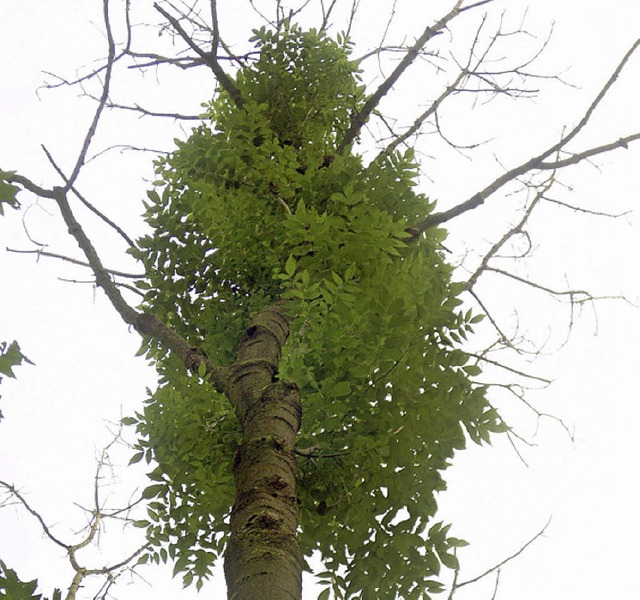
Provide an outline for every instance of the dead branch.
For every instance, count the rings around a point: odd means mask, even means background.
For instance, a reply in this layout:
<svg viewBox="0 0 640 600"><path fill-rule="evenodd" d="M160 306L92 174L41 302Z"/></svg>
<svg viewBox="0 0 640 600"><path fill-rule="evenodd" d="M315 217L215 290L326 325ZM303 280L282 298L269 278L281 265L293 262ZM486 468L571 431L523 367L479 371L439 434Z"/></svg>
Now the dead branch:
<svg viewBox="0 0 640 600"><path fill-rule="evenodd" d="M451 59L456 66L458 72L455 78L402 135L394 135L392 141L374 160L379 160L391 152L410 137L419 133L425 123L433 116L435 129L445 143L458 150L468 150L478 147L483 142L462 146L451 141L442 131L438 110L449 97L465 93L489 96L489 101L499 95L514 97L535 96L539 90L524 86L513 87L512 81L516 78L525 82L531 79L560 79L555 75L538 75L525 69L538 59L547 46L551 33L547 37L536 52L530 57L509 68L487 70L486 65L501 62L489 56L501 39L510 36L524 33L521 29L511 32L503 32L503 22L501 17L499 28L490 37L484 49L479 49L488 18L486 13L479 24L468 50L466 60L461 62L452 55ZM382 44L379 49L367 55L378 54L382 49ZM501 82L506 77L507 81Z"/></svg>
<svg viewBox="0 0 640 600"><path fill-rule="evenodd" d="M499 268L486 266L484 270L487 272L494 272L554 296L559 297L569 297L571 304L581 304L598 300L627 300L623 295L612 295L594 296L586 290L573 289L557 290L529 280Z"/></svg>
<svg viewBox="0 0 640 600"><path fill-rule="evenodd" d="M78 559L78 552L92 544L97 544L96 537L101 528L104 519L111 518L124 511L128 511L141 501L141 498L125 507L109 512L105 511L101 505L99 493L101 477L101 473L109 459L109 450L120 438L119 431L113 439L102 451L97 464L93 485L94 499L94 507L89 511L90 521L86 528L87 533L79 542L71 544L63 542L51 533L51 529L38 511L31 507L23 495L12 485L0 479L0 486L8 492L10 498L16 498L24 509L36 518L45 536L57 545L64 549L74 573L66 596L67 600L74 600L78 591L87 577L94 576L105 576L108 582L113 583L125 568L132 569L134 560L150 546L145 543L128 554L125 558L110 565L96 568L88 568L81 565ZM0 507L8 505L4 502Z"/></svg>
<svg viewBox="0 0 640 600"><path fill-rule="evenodd" d="M52 534L50 529L41 515L33 508L31 506L23 495L19 492L15 486L3 480L0 480L0 487L4 488L10 495L12 497L16 498L19 502L38 522L45 536L50 539L53 543L67 551L69 550L69 546Z"/></svg>
<svg viewBox="0 0 640 600"><path fill-rule="evenodd" d="M500 570L505 565L520 555L532 544L538 539L543 536L551 522L551 516L542 529L537 533L517 551L499 563L495 565L480 575L460 583L456 583L455 588L452 589L451 593L460 588L478 581L490 574ZM452 598L451 594L449 598Z"/></svg>
<svg viewBox="0 0 640 600"><path fill-rule="evenodd" d="M331 14L338 0L332 0L328 8L325 8L324 0L320 1L323 16L322 21L322 25L321 23L320 30L322 31L326 30L328 26Z"/></svg>
<svg viewBox="0 0 640 600"><path fill-rule="evenodd" d="M238 107L242 108L244 104L244 100L242 96L231 79L221 67L215 55L211 53L203 51L192 39L186 32L178 20L171 15L156 2L154 7L172 26L180 36L200 57L204 62L213 72L222 87L229 95L234 102Z"/></svg>
<svg viewBox="0 0 640 600"><path fill-rule="evenodd" d="M173 120L196 121L200 121L204 119L201 115L187 115L179 113L158 112L146 109L137 104L131 105L126 105L115 103L110 101L107 105L107 108L136 112L144 116L163 118L169 118Z"/></svg>
<svg viewBox="0 0 640 600"><path fill-rule="evenodd" d="M127 304L116 285L103 265L94 246L75 217L68 203L64 188L55 187L52 193L70 233L74 238L85 255L96 279L96 285L102 288L113 306L124 321L141 334L155 340L174 352L183 363L187 369L193 372L198 370L199 365L204 362L211 382L218 391L224 392L228 386L228 375L226 369L211 363L201 351L192 347L187 341L161 322L152 313L140 313Z"/></svg>
<svg viewBox="0 0 640 600"><path fill-rule="evenodd" d="M130 144L113 144L97 152L84 162L87 164L106 153L115 150L119 150L121 154L126 151L145 152L151 153L155 155L166 155L170 153L170 151L150 148L134 146Z"/></svg>
<svg viewBox="0 0 640 600"><path fill-rule="evenodd" d="M522 215L520 221L505 233L500 240L495 243L482 259L480 264L465 284L465 290L471 290L481 275L489 269L489 262L511 238L524 232L524 226L528 221L533 211L545 194L552 186L555 180L553 174L543 185Z"/></svg>
<svg viewBox="0 0 640 600"><path fill-rule="evenodd" d="M640 44L640 38L631 46L614 71L590 105L577 125L567 134L562 136L560 140L550 146L540 154L531 158L500 176L480 191L471 196L468 200L448 210L430 215L417 225L407 228L407 233L412 236L416 236L430 228L448 221L480 206L492 195L507 184L528 173L538 170L556 170L567 166L574 165L594 156L608 152L618 148L627 148L630 143L640 139L640 133L635 133L612 142L588 149L579 153L574 153L568 158L546 162L550 156L565 152L567 144L573 140L584 128L603 99L608 93L624 68Z"/></svg>
<svg viewBox="0 0 640 600"><path fill-rule="evenodd" d="M403 59L392 73L378 88L365 103L361 110L353 115L351 124L337 148L336 153L341 154L354 141L371 114L377 107L382 99L390 90L407 68L412 65L422 49L428 42L443 31L451 21L464 12L491 2L493 0L482 0L466 7L461 6L465 0L457 0L452 10L443 17L432 26L428 26L412 47L408 49Z"/></svg>
<svg viewBox="0 0 640 600"><path fill-rule="evenodd" d="M602 211L596 211L577 206L546 196L542 199L547 202L573 211L596 216L617 219L631 214L631 210L618 213L610 213Z"/></svg>
<svg viewBox="0 0 640 600"><path fill-rule="evenodd" d="M108 0L103 0L103 15L105 31L108 43L108 56L104 71L104 79L102 89L102 93L91 124L88 129L76 162L71 174L68 178L64 189L67 191L73 187L83 165L91 143L96 131L100 118L108 99L112 74L115 60L115 42L113 37L109 15L109 4Z"/></svg>

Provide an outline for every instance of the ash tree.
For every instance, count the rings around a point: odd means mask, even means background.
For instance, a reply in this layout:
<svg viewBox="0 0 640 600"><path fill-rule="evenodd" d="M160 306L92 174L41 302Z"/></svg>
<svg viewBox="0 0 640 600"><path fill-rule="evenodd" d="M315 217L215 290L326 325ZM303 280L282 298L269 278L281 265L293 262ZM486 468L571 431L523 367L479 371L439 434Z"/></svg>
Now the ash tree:
<svg viewBox="0 0 640 600"><path fill-rule="evenodd" d="M139 561L172 562L187 584L202 586L217 559L223 558L229 598L302 598L302 573L313 554L323 562L321 598L426 598L443 589L441 567L458 570L456 549L466 544L437 519L437 494L446 488L443 475L458 450L511 430L492 405L490 390L482 381L481 364L492 362L485 353L471 351L467 340L487 312L474 287L480 277L491 270L579 303L592 297L576 290L554 290L492 266L499 251L524 234L532 211L542 203L561 169L635 142L638 133L585 149L571 147L635 50L635 43L575 126L538 154L498 174L467 200L445 211L418 190L419 165L410 144L425 126L440 131L438 116L445 102L457 95L521 96L533 93L531 59L505 68L490 68L493 49L509 36L501 28L486 30L493 2L452 2L447 12L415 34L412 44L380 47L362 57L351 40L359 3L346 3L344 20L330 21L339 3L319 4L321 16L313 28L303 24L308 2L289 11L278 1L275 20L254 29L247 52L238 56L221 37L215 0L206 7L208 16L167 4L155 4L163 29L185 48L174 56L136 50L131 8L126 4L124 42L116 42L108 0L103 1L108 56L103 66L77 81L99 83L96 111L73 168L66 172L45 148L61 179L59 186L43 187L21 173L1 171L0 201L19 211L22 191L57 207L86 264L123 321L142 336L141 352L156 366L160 382L139 411L123 420L138 433L132 461L150 464L146 517L136 521L149 540ZM150 118L156 113L136 105L118 105L110 91L118 67L128 60L137 66L207 67L218 83L217 94L203 104L199 122L170 152L155 160L156 180L143 205L149 232L134 241L96 209L128 241L128 252L145 271L134 283L139 303L120 275L106 268L73 208L74 198L88 204L77 186L104 109L135 110ZM518 222L507 228L465 280L457 280L446 247L446 225L521 180L527 199ZM391 126L381 106L415 61L441 59L440 38L466 17L477 23L464 60L450 60L451 79L405 127ZM397 58L380 85L367 88L362 74L367 60L388 53ZM503 348L516 348L498 320L487 315ZM390 134L371 143L367 129L374 121L388 127ZM366 142L376 149L365 159L362 149Z"/></svg>

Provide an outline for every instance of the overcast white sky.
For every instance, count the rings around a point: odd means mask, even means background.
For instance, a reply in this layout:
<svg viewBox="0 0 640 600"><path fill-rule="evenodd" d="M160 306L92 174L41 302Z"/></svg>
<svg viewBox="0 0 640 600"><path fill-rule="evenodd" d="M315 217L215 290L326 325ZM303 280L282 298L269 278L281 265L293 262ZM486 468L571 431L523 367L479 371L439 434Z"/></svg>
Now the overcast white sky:
<svg viewBox="0 0 640 600"><path fill-rule="evenodd" d="M537 446L521 449L530 467L525 467L505 439L460 453L448 475L449 491L441 497L442 519L454 522L454 534L472 543L459 554L464 568L460 579L471 578L515 551L553 516L547 534L502 572L498 598L505 600L639 598L637 539L640 535L637 432L640 371L636 340L640 338L640 311L625 303L608 301L584 310L567 345L554 353L567 330L566 310L538 294L487 277L478 290L505 319L517 310L530 338L550 338L549 353L528 368L555 381L551 387L529 394L537 409L562 417L575 434L573 443L556 421L537 421L513 399L499 393L494 398L505 414ZM42 201L22 215L10 214L0 219L0 340L17 339L36 366L17 369L18 380L4 380L1 387L0 478L15 483L65 542L87 522L75 503L90 504L97 451L110 439L107 424L138 407L155 375L135 354L139 343L92 284L62 282L59 278L87 280L86 272L59 262L5 253L4 247L31 249L24 230L55 252L78 255L53 207ZM554 35L537 71L563 74L577 89L550 83L536 102L509 102L464 114L453 111L442 121L447 133L463 144L499 136L482 158L471 161L429 139L423 146L424 189L446 207L462 201L502 172L498 160L508 167L557 138L563 125L572 125L640 32L640 7L634 0L611 0L607 3L537 0L528 12L526 26L543 37L555 21ZM46 186L58 184L39 147L43 142L66 169L72 164L93 107L67 90L35 92L49 71L68 76L104 54L98 0L67 0L60 2L3 0L0 24L0 169L19 171ZM599 295L622 294L640 304L640 222L636 213L614 221L546 209L531 224L537 252L525 271L550 286L586 288ZM152 174L149 155L129 152L97 160L84 173L78 186L90 200L116 218L132 236L141 232L140 202ZM637 174L640 145L567 173L555 192L558 199L605 211L636 210L638 202ZM72 575L61 552L44 539L31 517L12 507L0 510L0 556L24 578L41 578L43 592L68 587ZM640 55L625 73L578 149L640 131ZM206 73L193 72L174 80L164 77L161 98L154 78L115 80L114 98L124 98L135 84L149 107L194 112L213 89ZM179 132L174 125L108 113L100 129L95 151L123 141L164 149ZM450 223L455 251L481 252L519 199L500 196L485 209ZM168 569L139 571L144 578L123 579L112 594L117 600L195 597L195 590L182 591ZM131 269L119 241L79 210L109 267ZM406 0L399 2L399 31L418 32L422 10L434 15L449 2L418 3ZM414 102L437 95L424 81L415 81L384 108L387 112L410 110ZM117 559L136 545L115 523L103 533L101 550ZM103 493L114 501L144 483L139 471L113 470L120 487L109 482ZM235 31L248 22L246 3L223 3L222 31ZM496 1L493 12L507 6L515 26L526 11L527 1ZM491 598L491 583L456 595L458 600ZM382 17L393 3L371 0L365 4ZM209 597L223 597L223 580L209 584ZM115 458L126 464L126 451ZM304 599L315 597L308 586Z"/></svg>

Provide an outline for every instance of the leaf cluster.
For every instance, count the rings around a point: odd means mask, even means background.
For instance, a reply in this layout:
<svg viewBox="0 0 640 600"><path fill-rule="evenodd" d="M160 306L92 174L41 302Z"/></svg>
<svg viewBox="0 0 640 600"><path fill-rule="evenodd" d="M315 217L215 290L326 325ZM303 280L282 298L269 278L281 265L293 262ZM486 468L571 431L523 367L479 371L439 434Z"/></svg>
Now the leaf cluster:
<svg viewBox="0 0 640 600"><path fill-rule="evenodd" d="M9 345L7 342L0 342L0 384L2 381L3 376L14 378L13 368L22 364L22 363L33 364L22 352L19 345L16 341L12 341ZM2 411L0 411L0 421L3 418Z"/></svg>
<svg viewBox="0 0 640 600"><path fill-rule="evenodd" d="M140 558L139 563L175 561L173 574L182 573L185 586L194 581L199 589L210 572L213 562L221 556L228 536L228 516L234 488L231 464L241 436L240 428L225 398L197 376L188 376L175 360L169 357L163 363L160 387L148 397L142 412L124 419L125 425L135 425L139 438L131 463L156 461L157 465L148 475L152 483L142 493L148 501L148 518L135 523L145 529L152 548Z"/></svg>
<svg viewBox="0 0 640 600"><path fill-rule="evenodd" d="M14 172L5 172L0 169L0 216L4 216L4 204L6 204L10 207L15 209L19 208L20 204L17 198L17 195L20 190L20 187L15 185L10 182L10 177L16 173Z"/></svg>

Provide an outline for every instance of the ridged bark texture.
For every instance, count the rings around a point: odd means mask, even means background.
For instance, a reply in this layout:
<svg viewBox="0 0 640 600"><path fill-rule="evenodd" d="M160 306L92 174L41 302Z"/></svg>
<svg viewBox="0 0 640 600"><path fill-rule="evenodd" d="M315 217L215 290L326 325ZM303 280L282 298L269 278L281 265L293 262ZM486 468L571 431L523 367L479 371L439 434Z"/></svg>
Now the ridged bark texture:
<svg viewBox="0 0 640 600"><path fill-rule="evenodd" d="M240 407L239 414L243 427L243 442L237 453L234 466L236 497L231 516L231 534L225 557L225 571L229 600L301 600L302 554L297 540L298 506L295 490L295 461L294 447L301 420L301 404L298 388L293 384L274 380L277 373L281 350L290 330L283 305L276 305L258 313L240 344L229 393L235 406Z"/></svg>

